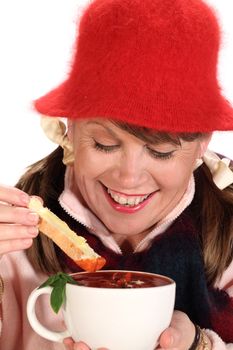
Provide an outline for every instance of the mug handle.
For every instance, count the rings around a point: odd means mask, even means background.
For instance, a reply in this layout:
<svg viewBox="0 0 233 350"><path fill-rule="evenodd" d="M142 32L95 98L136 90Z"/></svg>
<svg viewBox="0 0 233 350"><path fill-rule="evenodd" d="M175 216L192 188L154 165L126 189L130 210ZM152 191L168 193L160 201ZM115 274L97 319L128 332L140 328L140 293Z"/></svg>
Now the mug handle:
<svg viewBox="0 0 233 350"><path fill-rule="evenodd" d="M47 294L51 295L52 289L52 288L48 286L49 287L45 287L38 289L33 290L28 299L27 304L27 316L30 324L34 331L40 335L42 337L51 341L60 342L62 342L66 337L70 337L71 336L70 331L66 330L62 332L58 332L52 331L47 328L41 324L37 318L35 310L36 301L40 295Z"/></svg>

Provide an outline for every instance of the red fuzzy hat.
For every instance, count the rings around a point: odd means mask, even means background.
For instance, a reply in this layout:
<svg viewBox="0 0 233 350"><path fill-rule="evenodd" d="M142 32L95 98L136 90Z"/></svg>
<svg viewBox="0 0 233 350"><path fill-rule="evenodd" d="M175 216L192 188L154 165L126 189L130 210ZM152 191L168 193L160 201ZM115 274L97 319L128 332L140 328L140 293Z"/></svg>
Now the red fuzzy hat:
<svg viewBox="0 0 233 350"><path fill-rule="evenodd" d="M212 9L200 0L94 0L85 11L80 23L71 70L65 82L44 96L35 101L35 108L41 113L49 116L77 118L104 118L115 119L130 123L163 131L178 132L205 132L217 130L233 130L233 110L228 101L221 95L217 77L217 66L220 37L220 31L216 17Z"/></svg>

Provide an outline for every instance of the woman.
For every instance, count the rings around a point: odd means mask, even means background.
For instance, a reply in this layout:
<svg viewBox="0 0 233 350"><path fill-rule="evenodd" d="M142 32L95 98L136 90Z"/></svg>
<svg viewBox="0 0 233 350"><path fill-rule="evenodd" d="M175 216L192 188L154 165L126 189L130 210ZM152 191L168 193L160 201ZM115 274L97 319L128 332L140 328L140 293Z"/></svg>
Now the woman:
<svg viewBox="0 0 233 350"><path fill-rule="evenodd" d="M4 350L19 348L61 349L63 345L50 343L36 335L29 327L25 314L25 305L30 291L45 279L45 275L60 271L74 272L79 270L49 239L37 232L38 217L27 209L29 195L38 195L52 211L68 223L71 228L85 237L91 246L107 260L106 268L142 270L165 274L175 279L177 286L176 307L170 327L160 336L160 348L186 350L233 349L233 271L232 252L233 174L228 160L211 153L207 149L213 130L233 130L233 109L220 93L216 77L216 69L219 44L219 28L213 11L200 0L95 0L86 10L81 20L73 63L69 76L63 84L35 102L35 108L47 117L42 117L42 125L47 135L60 145L52 154L32 166L14 188L0 187L0 234L1 272L5 285L2 304L3 314L1 346ZM46 314L46 302L42 301L38 312L50 327L62 328L62 324ZM73 343L72 339L65 339L65 348L75 350L88 349L88 343ZM68 117L67 132L61 121L53 117Z"/></svg>

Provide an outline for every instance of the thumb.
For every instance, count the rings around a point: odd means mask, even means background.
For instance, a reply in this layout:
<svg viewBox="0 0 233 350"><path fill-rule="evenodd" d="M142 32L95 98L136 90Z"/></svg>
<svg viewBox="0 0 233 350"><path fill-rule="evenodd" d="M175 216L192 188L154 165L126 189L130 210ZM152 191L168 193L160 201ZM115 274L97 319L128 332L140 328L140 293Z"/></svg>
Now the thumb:
<svg viewBox="0 0 233 350"><path fill-rule="evenodd" d="M180 342L180 334L175 328L171 327L168 327L161 335L159 341L160 347L166 349L170 348L174 348L178 346Z"/></svg>

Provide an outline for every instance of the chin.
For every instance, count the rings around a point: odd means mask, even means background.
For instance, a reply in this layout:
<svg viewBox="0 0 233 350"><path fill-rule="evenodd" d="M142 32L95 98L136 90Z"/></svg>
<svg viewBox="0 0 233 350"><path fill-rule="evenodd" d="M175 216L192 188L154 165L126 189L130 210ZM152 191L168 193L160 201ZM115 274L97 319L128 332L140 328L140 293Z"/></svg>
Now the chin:
<svg viewBox="0 0 233 350"><path fill-rule="evenodd" d="M133 236L138 234L144 231L143 227L142 229L137 227L133 227L129 228L129 226L126 222L124 225L119 225L119 219L118 221L117 219L116 224L111 223L111 224L106 223L105 225L112 234L118 234L128 236Z"/></svg>

